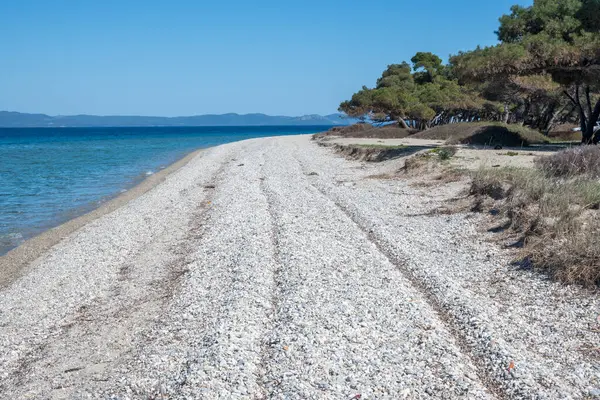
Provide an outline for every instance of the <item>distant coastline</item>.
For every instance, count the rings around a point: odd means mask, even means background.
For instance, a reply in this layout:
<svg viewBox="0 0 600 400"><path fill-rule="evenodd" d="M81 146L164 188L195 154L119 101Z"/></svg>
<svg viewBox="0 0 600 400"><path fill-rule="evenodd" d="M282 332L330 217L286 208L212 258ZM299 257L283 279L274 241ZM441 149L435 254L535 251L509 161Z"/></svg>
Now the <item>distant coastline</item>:
<svg viewBox="0 0 600 400"><path fill-rule="evenodd" d="M294 117L286 116L272 116L264 114L239 114L231 113L218 115L214 114L174 117L140 116L103 116L87 115L53 116L42 114L34 114L6 111L0 111L0 128L26 128L59 127L65 128L72 127L195 127L218 126L323 126L349 125L357 121L339 113L322 116L314 114Z"/></svg>

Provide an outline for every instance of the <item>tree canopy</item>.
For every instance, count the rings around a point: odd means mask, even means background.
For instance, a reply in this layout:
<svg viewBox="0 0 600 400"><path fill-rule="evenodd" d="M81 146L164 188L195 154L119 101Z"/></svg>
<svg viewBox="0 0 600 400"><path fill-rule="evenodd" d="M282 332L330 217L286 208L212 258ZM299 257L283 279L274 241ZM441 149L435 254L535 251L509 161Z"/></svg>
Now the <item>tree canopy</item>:
<svg viewBox="0 0 600 400"><path fill-rule="evenodd" d="M402 126L423 129L436 124L447 122L451 119L466 120L473 119L476 114L484 109L487 102L488 109L494 109L490 102L485 101L466 87L461 85L453 78L448 69L437 55L430 53L419 52L411 59L412 65L405 62L398 64L389 65L376 82L376 86L372 88L363 87L360 91L354 94L350 100L342 102L339 109L352 117L363 118L369 118L378 122L398 121Z"/></svg>
<svg viewBox="0 0 600 400"><path fill-rule="evenodd" d="M600 115L600 32L600 0L535 0L531 7L512 6L511 13L500 18L500 26L497 32L500 43L494 46L461 53L451 58L454 72L462 83L500 81L517 88L525 96L538 95L542 94L559 102L556 98L556 93L561 92L564 97L563 101L570 102L577 114L582 129L584 142L598 141L598 137L594 137L594 127ZM533 97L537 102L541 99Z"/></svg>
<svg viewBox="0 0 600 400"><path fill-rule="evenodd" d="M600 116L600 0L535 0L530 7L512 6L510 13L500 17L497 33L499 41L497 45L460 53L451 57L448 64L444 64L440 57L429 52L419 52L407 63L389 65L372 88L364 87L340 105L340 110L354 117L372 119L380 122L397 120L401 125L423 129L437 124L475 120L502 120L506 122L521 123L545 131L560 122L580 122L585 142L600 140L600 136L594 138L594 127Z"/></svg>

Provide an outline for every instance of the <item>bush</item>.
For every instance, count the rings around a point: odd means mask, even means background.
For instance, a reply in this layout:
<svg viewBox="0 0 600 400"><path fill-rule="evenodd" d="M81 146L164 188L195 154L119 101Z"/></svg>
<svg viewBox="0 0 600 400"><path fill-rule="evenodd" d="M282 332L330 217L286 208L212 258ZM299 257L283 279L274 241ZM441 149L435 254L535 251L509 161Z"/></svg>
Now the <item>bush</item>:
<svg viewBox="0 0 600 400"><path fill-rule="evenodd" d="M359 123L353 125L341 127L332 127L329 131L318 133L313 135L313 139L325 138L329 136L335 136L351 138L378 138L383 139L404 138L415 132L412 130L400 128L397 124L392 124L378 127L365 123Z"/></svg>
<svg viewBox="0 0 600 400"><path fill-rule="evenodd" d="M442 160L447 160L451 158L456 154L457 150L455 147L443 147L439 149L438 154L439 158Z"/></svg>
<svg viewBox="0 0 600 400"><path fill-rule="evenodd" d="M446 140L448 144L468 144L492 146L500 145L501 146L514 147L527 146L533 144L540 144L550 142L547 138L537 131L517 124L507 124L495 122L473 122L471 123L460 123L443 125L415 134L414 137L418 138L436 140Z"/></svg>
<svg viewBox="0 0 600 400"><path fill-rule="evenodd" d="M586 175L590 177L600 177L600 146L580 146L573 148L560 151L552 155L541 157L536 160L536 165L545 172L550 175L560 177L574 177L580 175Z"/></svg>
<svg viewBox="0 0 600 400"><path fill-rule="evenodd" d="M441 160L448 160L451 158L457 153L458 149L455 147L445 146L447 147L440 147L433 149L428 152L430 154L436 154L439 158Z"/></svg>
<svg viewBox="0 0 600 400"><path fill-rule="evenodd" d="M550 175L541 170L501 168L503 169L484 169L474 172L470 192L477 197L479 206L483 197L495 200L493 205L508 221L507 227L522 235L523 249L522 257L532 261L534 266L544 270L558 280L592 285L600 283L600 250L595 243L600 230L600 182L594 178L580 176L576 178L567 179Z"/></svg>
<svg viewBox="0 0 600 400"><path fill-rule="evenodd" d="M499 200L506 197L505 183L501 175L495 174L493 170L478 170L473 176L469 193L476 196L488 196L495 200Z"/></svg>

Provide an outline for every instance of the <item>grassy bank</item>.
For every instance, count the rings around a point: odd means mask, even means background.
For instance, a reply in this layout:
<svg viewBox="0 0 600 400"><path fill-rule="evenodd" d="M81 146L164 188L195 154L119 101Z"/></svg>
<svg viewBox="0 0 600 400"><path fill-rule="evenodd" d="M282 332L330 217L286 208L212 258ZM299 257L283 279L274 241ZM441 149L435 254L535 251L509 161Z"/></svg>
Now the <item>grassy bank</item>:
<svg viewBox="0 0 600 400"><path fill-rule="evenodd" d="M519 234L522 263L547 272L553 277L562 281L594 285L600 283L600 248L596 245L600 227L599 209L600 205L600 148L591 146L564 150L538 160L534 169L495 168L479 170L473 173L470 194L476 198L475 210L492 210L505 220L499 228Z"/></svg>
<svg viewBox="0 0 600 400"><path fill-rule="evenodd" d="M447 144L465 144L495 146L498 145L516 147L547 143L550 141L546 137L539 132L518 124L507 124L496 122L473 122L471 123L463 123L449 124L435 127L431 129L417 133L412 137L416 138L434 140L445 140Z"/></svg>
<svg viewBox="0 0 600 400"><path fill-rule="evenodd" d="M446 141L447 145L464 144L483 146L496 146L519 147L539 144L550 143L550 139L539 132L519 124L506 124L498 122L472 122L468 123L457 123L438 126L419 132L415 130L403 129L394 124L380 127L376 127L369 124L363 123L342 127L334 127L328 131L313 135L315 139L324 139L330 137L359 138L370 138L387 139L411 137L416 139L439 140Z"/></svg>

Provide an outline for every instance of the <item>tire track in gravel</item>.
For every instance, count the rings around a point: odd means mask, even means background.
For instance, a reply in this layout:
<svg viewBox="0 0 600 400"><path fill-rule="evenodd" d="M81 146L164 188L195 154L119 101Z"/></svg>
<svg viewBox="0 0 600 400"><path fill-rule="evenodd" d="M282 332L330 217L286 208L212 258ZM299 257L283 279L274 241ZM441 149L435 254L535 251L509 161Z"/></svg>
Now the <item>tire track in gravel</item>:
<svg viewBox="0 0 600 400"><path fill-rule="evenodd" d="M151 399L158 398L186 398L183 393L190 384L189 378L197 367L198 361L195 354L191 353L178 362L174 362L179 366L160 371L148 369L148 365L141 363L142 370L130 371L131 375L141 376L144 383L131 383L131 379L107 389L103 388L102 392L109 397L124 393L133 393L137 396ZM212 227L212 216L215 212L213 205L218 191L227 179L238 158L232 158L224 164L209 182L204 185L205 189L209 190L209 194L200 205L201 211L192 219L193 223L184 242L175 246L179 250L180 256L172 265L179 265L183 267L181 278L189 280L193 268L198 261L195 253L202 242L210 233ZM137 347L129 359L122 362L130 368L141 361L156 356L147 352L161 336L157 333L165 334L165 321L169 321L175 308L178 314L182 312L179 304L172 304L173 298L180 294L173 291L169 297L169 302L165 302L161 315L156 320L158 321L146 335L145 343ZM149 377L158 374L160 379L151 383ZM178 291L182 290L182 284L187 286L188 282L178 282ZM179 327L168 327L167 331L173 329L177 332L183 329ZM205 338L203 344L206 345L212 340ZM186 341L185 345L192 345ZM152 366L155 370L158 366Z"/></svg>
<svg viewBox="0 0 600 400"><path fill-rule="evenodd" d="M214 196L214 188L231 162L225 162L206 182L199 182L197 186L203 186L203 196L189 220L189 226L185 231L185 235L173 245L156 240L147 243L134 254L131 260L121 266L117 279L105 297L82 305L60 325L52 328L48 338L23 356L18 366L0 386L0 393L9 392L14 396L21 392L30 396L37 391L49 391L48 396L66 396L70 391L94 386L94 382L105 382L117 378L116 367L144 337L144 333L164 310L174 295L182 278L187 272L187 256L191 248L191 243L197 240L209 204ZM41 381L46 382L49 386L35 387ZM188 196L188 188L182 195ZM155 264L152 269L147 266Z"/></svg>
<svg viewBox="0 0 600 400"><path fill-rule="evenodd" d="M270 322L274 311L273 294L276 285L275 279L279 265L276 260L276 250L272 236L273 226L266 196L262 189L262 166L264 162L263 146L250 144L239 161L238 169L230 174L219 195L215 200L213 218L202 247L200 264L215 270L224 269L219 275L219 282L209 300L213 307L206 309L211 315L204 319L202 338L203 347L188 374L186 384L177 395L186 398L265 398L266 394L262 380L263 338L270 329ZM207 280L203 279L197 284L208 284ZM197 390L199 384L203 387L202 391Z"/></svg>
<svg viewBox="0 0 600 400"><path fill-rule="evenodd" d="M435 297L410 270L406 268L407 261L397 256L382 245L373 231L362 225L346 207L330 197L327 192L315 185L312 185L321 193L330 200L330 202L347 215L368 238L383 255L406 277L419 292L435 312L440 320L453 335L456 342L463 353L469 357L470 361L478 367L477 371L477 375L482 383L484 383L488 390L499 398L504 399L510 398L501 385L492 377L484 373L487 369L487 363L480 358L474 355L466 337L461 332L463 331L453 321L453 317L447 313L443 305L439 303Z"/></svg>
<svg viewBox="0 0 600 400"><path fill-rule="evenodd" d="M270 328L267 334L262 340L261 357L258 379L262 394L258 399L266 399L271 398L271 393L270 387L278 382L269 381L270 368L269 363L272 361L271 352L275 351L275 347L282 347L274 332L278 330L281 323L280 316L280 306L282 294L282 271L283 267L280 255L280 230L276 222L276 217L274 209L274 203L276 196L267 186L265 182L264 160L261 169L260 188L265 198L270 219L271 231L271 240L273 244L273 257L276 264L276 268L273 273L273 284L271 302L272 310L269 319Z"/></svg>
<svg viewBox="0 0 600 400"><path fill-rule="evenodd" d="M465 333L465 318L457 318L455 314L449 310L447 305L440 301L430 289L407 265L408 257L398 254L382 241L375 231L365 224L349 206L343 204L329 193L325 186L314 182L320 180L317 174L316 179L309 179L311 185L347 216L369 239L376 247L412 284L421 294L455 338L456 342L463 352L477 367L477 374L482 383L484 383L488 390L500 399L519 398L532 398L532 393L520 387L506 386L506 381L488 372L492 370L503 375L505 371L500 370L498 363L481 356L481 350L476 348ZM294 153L293 157L305 174L309 175L314 170L309 170L304 163L297 158ZM465 311L468 320L472 313ZM493 356L501 356L496 351ZM485 348L487 343L483 343ZM508 359L505 364L509 364Z"/></svg>
<svg viewBox="0 0 600 400"><path fill-rule="evenodd" d="M300 165L289 153L281 141L276 150L269 153L269 174L263 186L269 198L281 268L278 280L277 314L273 319L274 340L266 341L266 350L262 354L270 397L335 399L356 396L405 398L419 394L448 398L466 395L487 398L494 393L476 377L470 359L462 354L453 337L444 332L445 324L429 325L440 318L428 303L419 304L420 293L379 250L343 210L329 206L332 200L312 186L294 164ZM459 384L463 373L470 378L468 389ZM416 347L403 354L400 350L412 345ZM277 163L285 163L286 168L279 167ZM421 348L427 342L432 348ZM381 371L380 375L373 375L373 371Z"/></svg>
<svg viewBox="0 0 600 400"><path fill-rule="evenodd" d="M235 162L215 189L215 195L197 240L189 251L189 270L177 294L164 315L149 334L148 344L139 350L123 381L101 391L107 397L127 394L134 398L205 399L262 398L259 378L261 341L268 327L275 265L272 261L273 246L270 238L271 226L266 208L266 200L260 189L261 147L251 143L239 148Z"/></svg>

